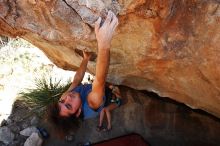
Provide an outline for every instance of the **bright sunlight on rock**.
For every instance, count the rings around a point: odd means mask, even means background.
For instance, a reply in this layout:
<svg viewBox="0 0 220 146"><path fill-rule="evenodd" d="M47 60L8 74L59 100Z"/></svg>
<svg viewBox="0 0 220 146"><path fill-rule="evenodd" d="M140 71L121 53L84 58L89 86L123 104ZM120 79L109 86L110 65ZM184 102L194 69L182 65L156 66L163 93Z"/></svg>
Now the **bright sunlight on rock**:
<svg viewBox="0 0 220 146"><path fill-rule="evenodd" d="M7 119L11 112L11 106L22 87L32 89L19 94L26 97L25 102L35 107L38 114L44 106L50 102L45 96L58 97L58 94L69 86L68 78L75 75L67 70L76 71L80 66L83 56L83 49L93 53L92 59L88 62L87 69L86 79L90 76L95 75L98 51L96 38L94 30L94 23L100 16L104 21L110 9L117 17L119 22L111 42L110 57L110 63L107 76L107 82L119 86L121 91L127 99L126 105L116 110L123 113L113 113L113 131L117 126L118 132L99 134L91 127L96 127L97 122L82 123L81 133L70 134L70 141L75 145L81 145L92 142L94 143L132 133L137 133L152 145L199 145L216 145L220 143L219 137L220 125L220 65L220 0L214 0L127 0L0 0L0 30L1 40L0 59L1 63L0 72L0 120L6 120L2 125L9 125L17 120L19 116L12 117L9 123ZM61 142L52 138L44 145L68 145L68 142ZM19 126L18 131L31 127L30 123L24 123ZM45 87L49 90L32 90L35 86L34 82L41 87ZM19 101L15 104L21 105L22 109L29 108ZM35 77L44 77L39 80L35 82ZM24 43L25 39L32 44ZM8 38L23 38L13 40ZM20 135L19 139L26 139ZM9 143L2 140L5 145ZM34 94L35 98L29 98ZM14 105L14 111L18 111ZM42 92L44 96L40 96Z"/></svg>

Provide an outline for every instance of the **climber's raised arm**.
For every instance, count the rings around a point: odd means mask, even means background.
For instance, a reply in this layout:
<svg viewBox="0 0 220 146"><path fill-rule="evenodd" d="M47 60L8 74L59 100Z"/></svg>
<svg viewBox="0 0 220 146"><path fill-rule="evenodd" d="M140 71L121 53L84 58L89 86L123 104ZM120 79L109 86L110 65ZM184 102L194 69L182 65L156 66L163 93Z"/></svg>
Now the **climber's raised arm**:
<svg viewBox="0 0 220 146"><path fill-rule="evenodd" d="M71 91L73 89L79 85L82 81L84 77L87 67L88 62L91 56L91 53L83 51L83 59L80 66L76 72L76 73L73 80L71 85L68 89L67 92Z"/></svg>
<svg viewBox="0 0 220 146"><path fill-rule="evenodd" d="M101 22L101 18L98 19L95 24L95 31L98 44L98 54L96 68L96 73L94 81L92 86L92 90L89 94L87 98L88 98L88 103L91 108L96 109L100 107L100 106L103 102L103 98L104 94L106 77L108 72L110 56L110 49L111 41L114 31L118 24L118 20L114 13L110 11L109 11L106 19L102 26L100 26Z"/></svg>

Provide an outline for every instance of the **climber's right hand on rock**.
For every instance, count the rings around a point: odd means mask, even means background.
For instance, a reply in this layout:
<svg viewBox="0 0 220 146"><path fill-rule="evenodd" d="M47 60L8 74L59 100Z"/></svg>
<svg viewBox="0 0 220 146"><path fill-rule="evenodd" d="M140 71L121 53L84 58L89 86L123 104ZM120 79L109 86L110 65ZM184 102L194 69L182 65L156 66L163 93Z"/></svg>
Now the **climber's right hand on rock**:
<svg viewBox="0 0 220 146"><path fill-rule="evenodd" d="M89 61L92 55L92 53L91 52L87 52L85 49L83 52L83 59Z"/></svg>
<svg viewBox="0 0 220 146"><path fill-rule="evenodd" d="M109 49L111 44L111 40L114 32L118 24L118 19L115 14L111 11L108 11L108 14L105 21L102 25L101 27L101 17L99 17L97 21L95 23L95 32L98 44L98 48L101 49Z"/></svg>

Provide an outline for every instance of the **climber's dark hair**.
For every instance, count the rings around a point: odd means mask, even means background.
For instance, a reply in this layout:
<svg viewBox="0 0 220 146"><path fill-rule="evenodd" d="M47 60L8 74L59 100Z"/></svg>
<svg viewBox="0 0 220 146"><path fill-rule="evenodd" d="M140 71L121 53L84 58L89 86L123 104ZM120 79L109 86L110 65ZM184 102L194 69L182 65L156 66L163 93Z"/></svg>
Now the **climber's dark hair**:
<svg viewBox="0 0 220 146"><path fill-rule="evenodd" d="M81 115L79 117L75 117L75 115L72 115L68 117L60 116L60 108L58 104L59 103L51 103L47 108L47 119L49 123L50 123L52 127L53 133L56 133L59 138L63 138L71 131L76 131L79 127L80 122L82 118L82 112Z"/></svg>

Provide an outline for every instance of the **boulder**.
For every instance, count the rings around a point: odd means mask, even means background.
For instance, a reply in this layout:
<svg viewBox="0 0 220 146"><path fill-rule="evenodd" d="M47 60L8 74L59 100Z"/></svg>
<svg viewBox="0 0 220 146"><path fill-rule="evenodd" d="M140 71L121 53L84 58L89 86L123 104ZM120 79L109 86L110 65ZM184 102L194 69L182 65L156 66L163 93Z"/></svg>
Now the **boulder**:
<svg viewBox="0 0 220 146"><path fill-rule="evenodd" d="M97 46L93 26L94 21L100 16L105 18L107 10L111 10L118 15L119 20L119 24L112 41L110 66L107 81L116 84L125 85L136 89L152 91L163 97L168 97L185 104L192 108L204 110L220 118L220 68L219 64L220 60L220 29L219 25L220 17L220 13L219 0L204 1L204 0L175 1L143 0L96 0L92 1L82 0L47 0L43 1L31 0L2 0L0 4L0 34L7 36L14 37L18 36L27 40L42 50L57 66L70 70L76 70L80 65L82 58L80 51L86 49L97 54ZM88 63L88 72L95 74L96 58Z"/></svg>
<svg viewBox="0 0 220 146"><path fill-rule="evenodd" d="M43 142L43 140L39 137L38 133L32 133L30 137L25 141L24 146L41 146Z"/></svg>
<svg viewBox="0 0 220 146"><path fill-rule="evenodd" d="M11 143L13 141L14 137L14 135L8 127L4 126L5 127L1 127L0 130L0 141L7 145Z"/></svg>
<svg viewBox="0 0 220 146"><path fill-rule="evenodd" d="M33 132L34 133L37 133L38 131L36 127L29 127L25 129L21 131L20 130L20 134L24 136L31 136Z"/></svg>
<svg viewBox="0 0 220 146"><path fill-rule="evenodd" d="M13 123L9 126L8 126L13 133L19 133L21 129L18 124L14 123Z"/></svg>
<svg viewBox="0 0 220 146"><path fill-rule="evenodd" d="M33 118L31 120L30 124L33 126L37 126L37 125L39 122L39 118L37 116L33 116Z"/></svg>
<svg viewBox="0 0 220 146"><path fill-rule="evenodd" d="M7 126L8 124L7 120L3 119L1 122L0 127Z"/></svg>

